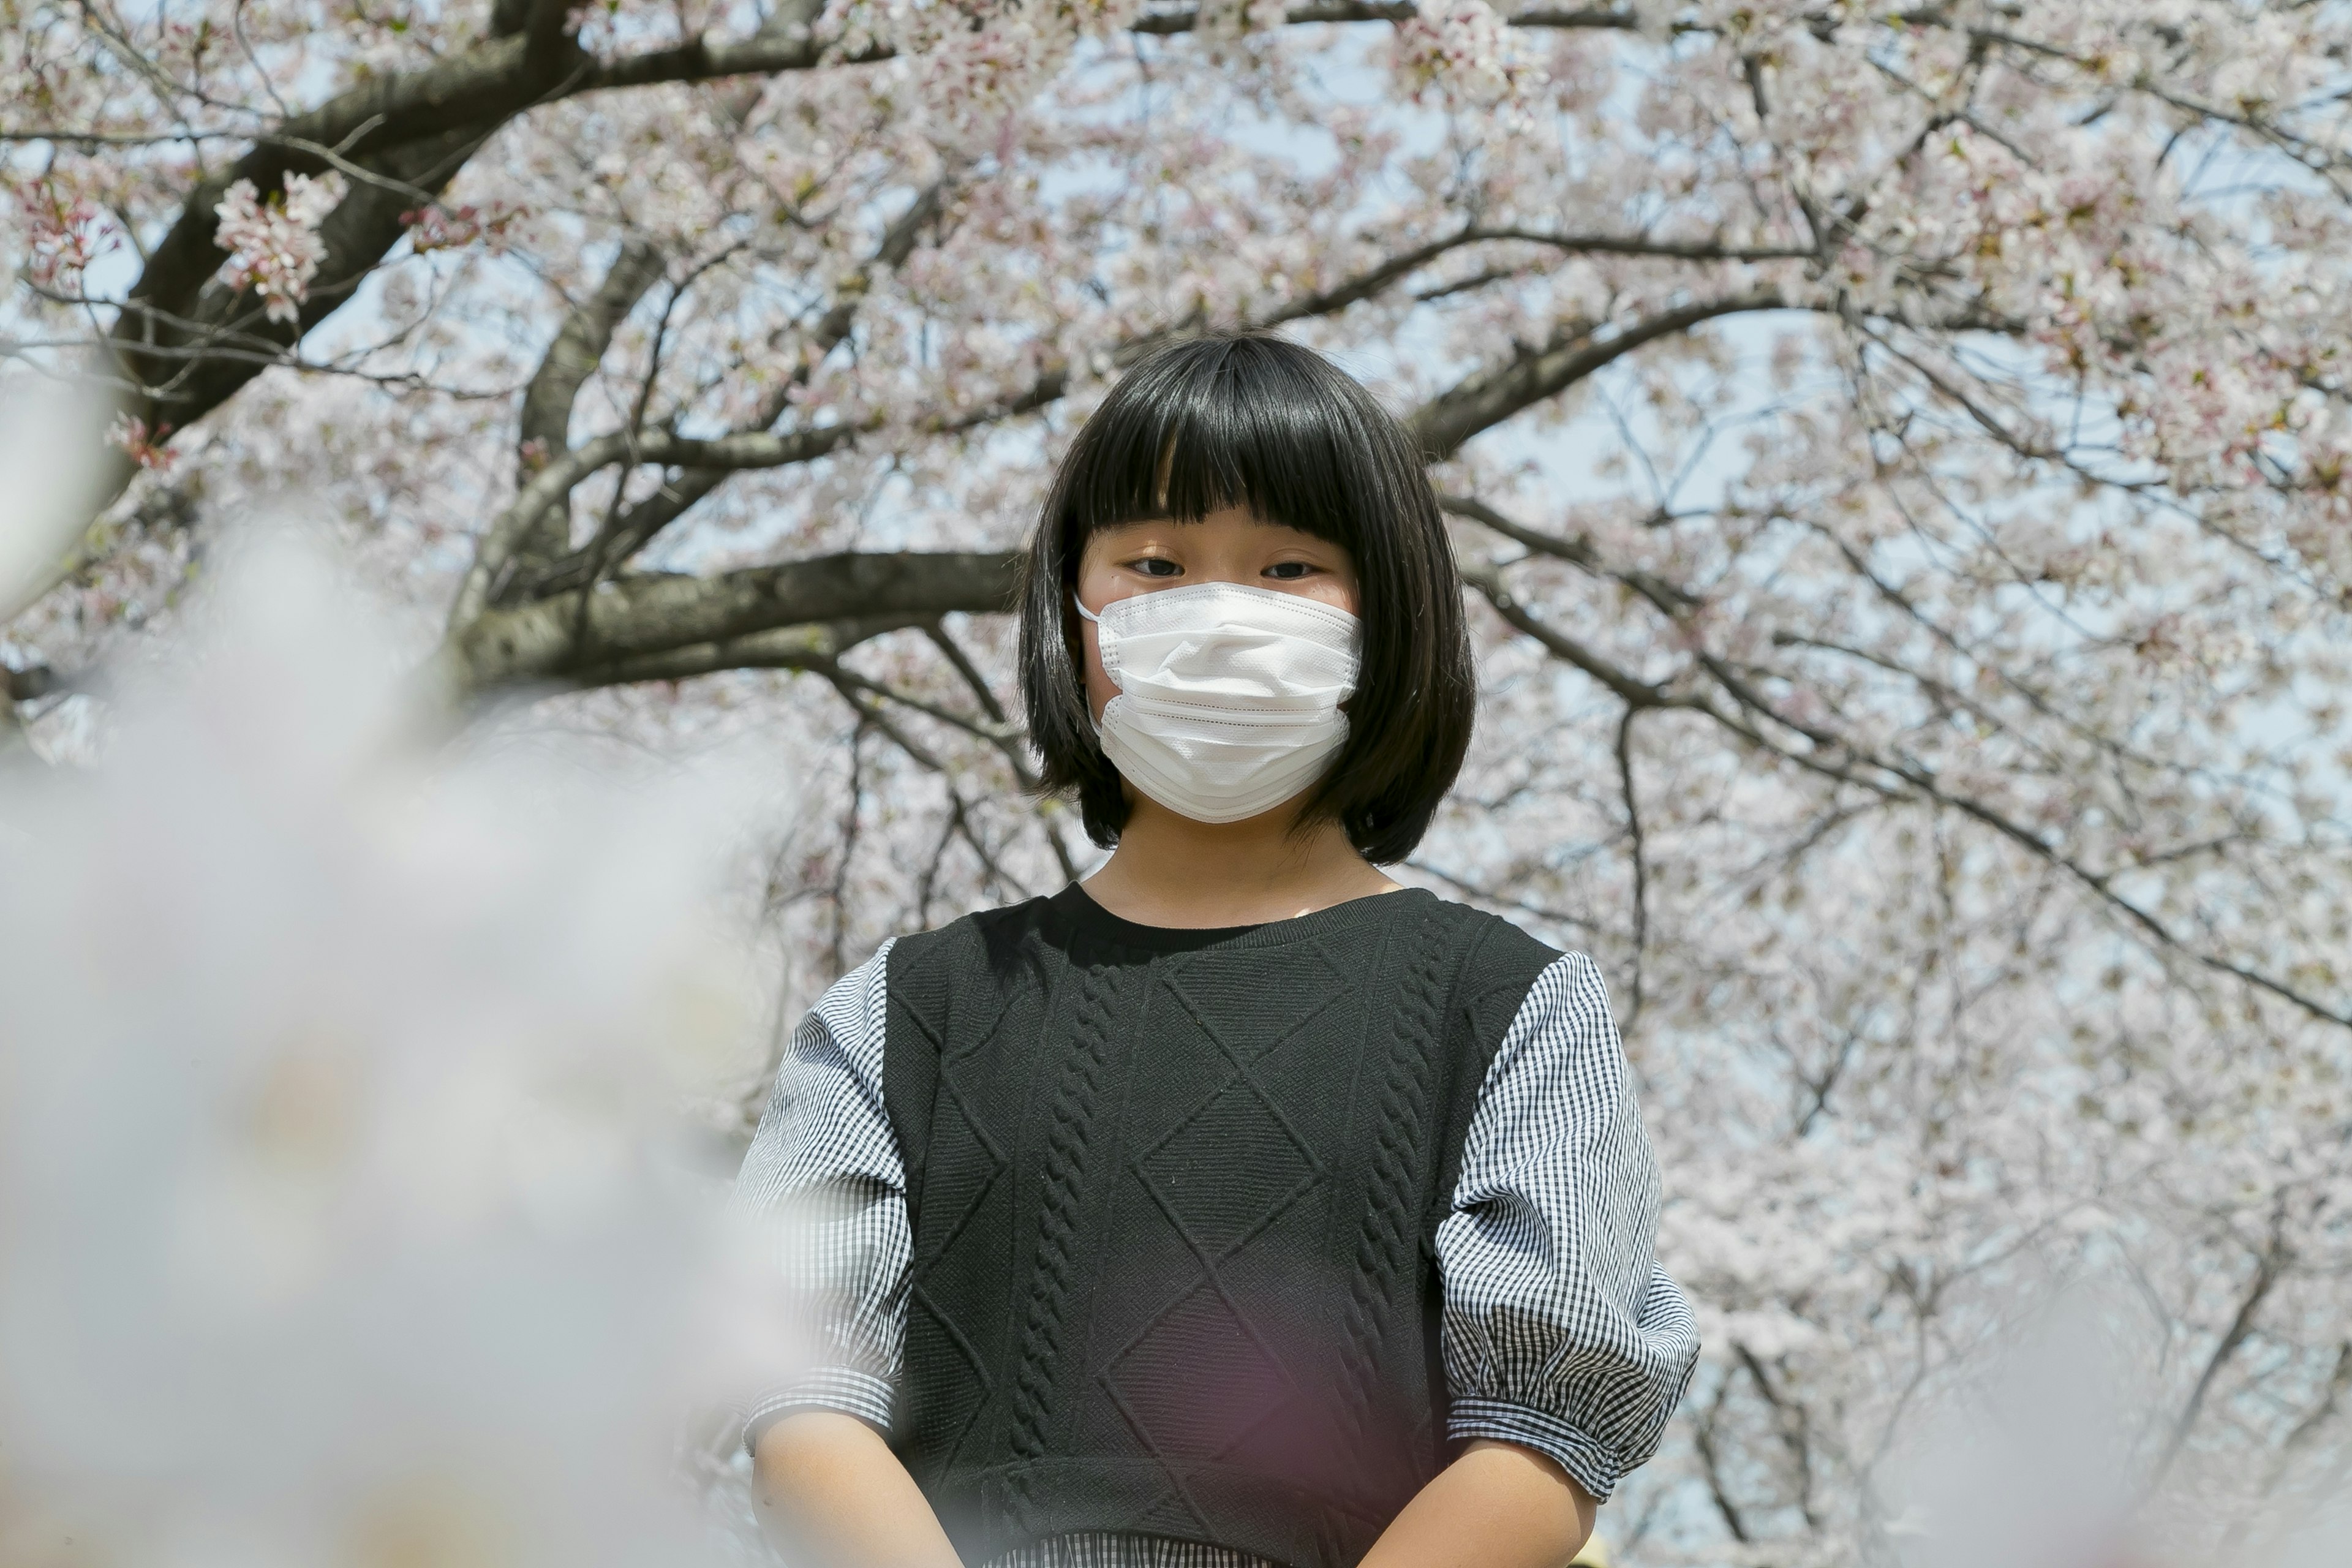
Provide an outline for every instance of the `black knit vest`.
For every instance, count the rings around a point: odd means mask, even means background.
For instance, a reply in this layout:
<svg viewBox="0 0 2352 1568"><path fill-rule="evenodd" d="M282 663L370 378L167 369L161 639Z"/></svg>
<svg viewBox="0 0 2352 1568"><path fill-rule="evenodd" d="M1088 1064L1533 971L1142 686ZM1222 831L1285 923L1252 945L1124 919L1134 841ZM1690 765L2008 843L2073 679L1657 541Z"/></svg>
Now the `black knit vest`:
<svg viewBox="0 0 2352 1568"><path fill-rule="evenodd" d="M884 1099L906 1161L913 1238L904 1378L894 1444L969 1564L1067 1531L1118 1531L1208 1542L1300 1568L1352 1565L1446 1458L1434 1230L1448 1210L1467 1123L1495 1050L1535 977L1557 954L1503 921L1417 890L1385 893L1260 927L1183 932L1119 921L1075 888L899 941L889 954Z"/></svg>

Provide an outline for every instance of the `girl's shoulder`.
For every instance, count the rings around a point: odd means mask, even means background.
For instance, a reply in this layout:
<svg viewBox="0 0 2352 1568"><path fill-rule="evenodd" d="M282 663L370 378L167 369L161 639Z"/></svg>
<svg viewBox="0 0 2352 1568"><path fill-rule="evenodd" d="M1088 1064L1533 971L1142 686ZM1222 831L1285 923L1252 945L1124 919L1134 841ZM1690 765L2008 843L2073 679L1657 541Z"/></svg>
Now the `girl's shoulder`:
<svg viewBox="0 0 2352 1568"><path fill-rule="evenodd" d="M887 959L888 982L895 986L915 977L928 976L952 984L957 974L975 969L1003 971L1018 963L1020 951L1031 934L1052 924L1063 895L1040 896L1011 904L970 912L938 927L898 935L889 941Z"/></svg>
<svg viewBox="0 0 2352 1568"><path fill-rule="evenodd" d="M1532 990L1539 977L1568 954L1531 935L1505 915L1433 894L1428 898L1445 932L1444 942L1454 960L1454 994L1475 1011L1497 1003L1513 1007Z"/></svg>
<svg viewBox="0 0 2352 1568"><path fill-rule="evenodd" d="M1428 900L1440 920L1447 923L1458 941L1467 945L1492 947L1495 951L1526 956L1547 955L1546 962L1563 956L1561 951L1545 943L1503 914L1430 892Z"/></svg>

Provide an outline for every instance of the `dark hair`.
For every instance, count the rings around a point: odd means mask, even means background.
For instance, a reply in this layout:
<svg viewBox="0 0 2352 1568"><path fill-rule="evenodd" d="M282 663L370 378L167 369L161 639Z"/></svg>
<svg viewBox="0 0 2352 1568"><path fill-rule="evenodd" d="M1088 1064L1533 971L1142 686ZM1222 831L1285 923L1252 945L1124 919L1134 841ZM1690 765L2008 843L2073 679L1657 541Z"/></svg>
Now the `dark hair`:
<svg viewBox="0 0 2352 1568"><path fill-rule="evenodd" d="M1056 473L1028 552L1023 590L1020 652L1023 694L1045 789L1076 791L1088 835L1102 847L1114 845L1129 815L1118 771L1100 751L1085 695L1072 598L1084 542L1097 529L1161 516L1192 521L1232 505L1339 544L1354 558L1363 650L1346 743L1302 809L1299 821L1339 820L1360 854L1377 864L1402 860L1417 844L1460 769L1473 725L1476 688L1457 573L1437 502L1412 440L1360 384L1312 350L1269 335L1242 334L1195 338L1159 349L1129 370L1082 427Z"/></svg>

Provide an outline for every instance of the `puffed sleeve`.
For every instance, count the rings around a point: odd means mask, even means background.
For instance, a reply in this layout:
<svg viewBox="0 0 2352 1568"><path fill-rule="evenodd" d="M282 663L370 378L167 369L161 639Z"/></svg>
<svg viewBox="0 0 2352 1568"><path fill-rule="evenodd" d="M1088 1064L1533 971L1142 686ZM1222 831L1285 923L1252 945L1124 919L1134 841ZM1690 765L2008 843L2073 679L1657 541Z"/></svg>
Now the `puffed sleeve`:
<svg viewBox="0 0 2352 1568"><path fill-rule="evenodd" d="M811 1337L806 1363L791 1380L756 1393L743 1425L747 1449L774 1418L794 1408L823 1407L847 1413L887 1431L901 1364L911 1243L902 1157L882 1101L887 963L891 943L886 942L869 961L835 983L800 1025L777 1069L774 1086L736 1184L731 1206L771 1252L800 1331Z"/></svg>
<svg viewBox="0 0 2352 1568"><path fill-rule="evenodd" d="M1489 1068L1468 1131L1451 1212L1440 1226L1436 1245L1444 1296L1441 1342L1451 1402L1448 1433L1455 1441L1486 1436L1529 1447L1554 1458L1596 1499L1606 1499L1622 1476L1650 1458L1691 1376L1699 1344L1687 1301L1653 1258L1660 1205L1658 1176L1600 973L1589 957L1570 952L1551 963L1531 987Z"/></svg>

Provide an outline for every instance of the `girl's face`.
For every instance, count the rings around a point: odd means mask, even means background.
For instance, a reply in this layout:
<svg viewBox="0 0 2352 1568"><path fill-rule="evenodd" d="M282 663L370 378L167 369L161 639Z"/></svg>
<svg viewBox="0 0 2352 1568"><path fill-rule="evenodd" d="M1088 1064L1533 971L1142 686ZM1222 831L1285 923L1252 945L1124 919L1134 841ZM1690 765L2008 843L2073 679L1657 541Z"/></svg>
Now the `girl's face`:
<svg viewBox="0 0 2352 1568"><path fill-rule="evenodd" d="M1142 521L1097 530L1085 542L1076 584L1080 602L1093 614L1123 598L1171 587L1213 583L1237 584L1294 594L1358 615L1358 586L1353 560L1343 547L1297 529L1257 520L1244 508L1229 506L1190 523L1168 519ZM1081 618L1086 693L1096 721L1118 689L1102 669L1097 626Z"/></svg>

